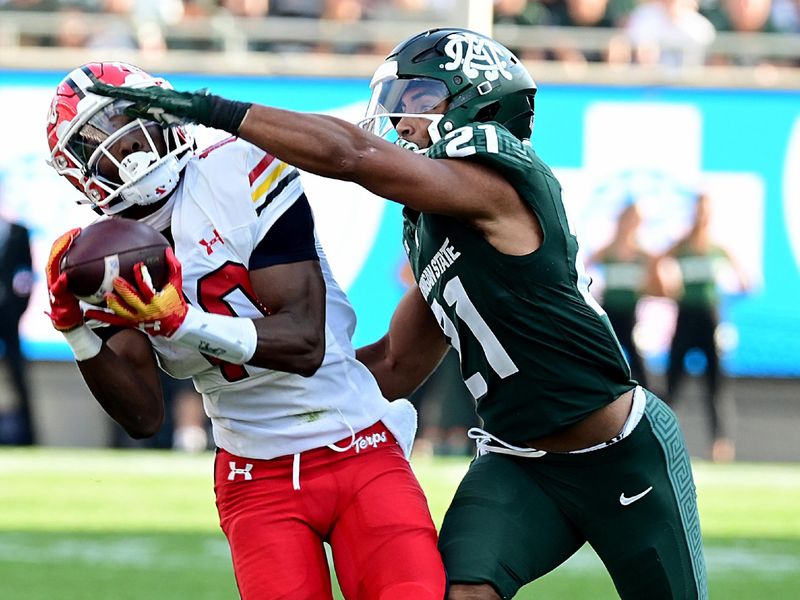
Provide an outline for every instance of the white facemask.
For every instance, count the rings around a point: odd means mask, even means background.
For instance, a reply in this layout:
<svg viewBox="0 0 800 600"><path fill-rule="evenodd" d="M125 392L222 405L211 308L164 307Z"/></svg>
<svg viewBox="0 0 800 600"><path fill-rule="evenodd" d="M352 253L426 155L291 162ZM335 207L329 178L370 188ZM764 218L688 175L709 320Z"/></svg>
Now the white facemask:
<svg viewBox="0 0 800 600"><path fill-rule="evenodd" d="M181 165L174 155L166 157L158 167L137 181L138 175L160 159L154 151L133 153L122 159L119 171L120 177L123 183L136 181L120 193L124 200L137 205L149 205L162 199L175 189L179 181Z"/></svg>

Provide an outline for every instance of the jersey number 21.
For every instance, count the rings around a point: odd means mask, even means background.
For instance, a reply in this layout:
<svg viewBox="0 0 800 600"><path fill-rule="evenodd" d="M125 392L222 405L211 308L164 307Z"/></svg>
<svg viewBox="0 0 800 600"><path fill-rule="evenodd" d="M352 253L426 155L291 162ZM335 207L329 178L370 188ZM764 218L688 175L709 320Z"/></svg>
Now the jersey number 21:
<svg viewBox="0 0 800 600"><path fill-rule="evenodd" d="M455 306L456 315L465 323L480 345L492 370L502 379L518 372L518 368L477 310L468 296L460 278L456 276L446 283L443 293L444 300L450 306ZM445 334L450 340L451 345L461 356L461 343L457 328L436 299L431 302L431 308ZM487 382L479 372L468 376L462 373L465 378L465 384L475 399L482 397L488 390Z"/></svg>

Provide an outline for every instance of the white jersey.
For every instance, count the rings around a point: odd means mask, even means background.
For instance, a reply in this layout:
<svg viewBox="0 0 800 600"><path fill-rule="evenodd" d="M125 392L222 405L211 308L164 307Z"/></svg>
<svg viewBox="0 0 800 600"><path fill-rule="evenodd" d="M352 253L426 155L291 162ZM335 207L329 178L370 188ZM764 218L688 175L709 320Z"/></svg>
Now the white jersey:
<svg viewBox="0 0 800 600"><path fill-rule="evenodd" d="M326 286L326 308L325 355L320 369L311 377L245 365L213 364L208 357L164 338L151 337L161 367L176 378L192 378L212 422L215 444L235 455L263 459L292 454L327 445L346 438L382 419L389 407L370 372L356 359L351 340L355 325L355 312L334 278L317 237L316 246ZM303 193L297 170L244 141L231 138L194 157L188 164L176 192L171 224L176 254L182 265L184 293L191 304L208 312L251 318L264 316L251 289L247 267L252 252L275 222Z"/></svg>

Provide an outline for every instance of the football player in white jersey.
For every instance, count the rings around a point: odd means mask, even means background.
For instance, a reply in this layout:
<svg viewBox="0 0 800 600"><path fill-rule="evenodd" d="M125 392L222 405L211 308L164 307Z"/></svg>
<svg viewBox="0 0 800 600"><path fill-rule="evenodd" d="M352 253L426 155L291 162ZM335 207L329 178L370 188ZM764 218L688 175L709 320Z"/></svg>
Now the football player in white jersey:
<svg viewBox="0 0 800 600"><path fill-rule="evenodd" d="M247 142L231 136L198 154L188 130L125 116L129 103L94 95L86 89L98 83L137 88L170 85L130 65L106 62L86 64L64 77L52 102L47 129L52 166L84 194L87 202L105 218L133 218L162 231L168 239L169 282L160 290L151 289L145 269L139 268L132 283L118 278L106 303L117 313L81 309L58 266L80 229L69 230L54 243L47 267L52 322L71 346L80 371L97 401L133 438L149 437L161 427L164 409L156 367L178 378L192 378L212 422L216 446L215 491L221 526L229 540L239 592L244 599L321 599L333 597L323 541L331 543L339 586L348 600L439 600L445 596L445 576L427 503L407 460L415 428L414 410L404 401L388 403L366 366L356 360L351 341L356 319L347 298L335 282L315 232L313 216L295 168ZM108 326L93 328L89 316Z"/></svg>

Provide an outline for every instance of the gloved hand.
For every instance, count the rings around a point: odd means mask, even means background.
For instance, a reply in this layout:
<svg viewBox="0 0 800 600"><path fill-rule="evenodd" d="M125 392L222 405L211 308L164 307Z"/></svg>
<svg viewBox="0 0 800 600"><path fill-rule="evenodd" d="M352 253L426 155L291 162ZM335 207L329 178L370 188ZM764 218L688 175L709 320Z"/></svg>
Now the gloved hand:
<svg viewBox="0 0 800 600"><path fill-rule="evenodd" d="M135 327L153 336L171 337L182 324L189 309L182 292L182 274L181 265L171 248L166 248L165 253L168 266L168 281L160 291L154 290L146 269L142 262L134 266L135 286L119 276L113 281L114 292L106 295L106 305L114 313L98 310L87 310L86 316L112 325L126 327Z"/></svg>
<svg viewBox="0 0 800 600"><path fill-rule="evenodd" d="M151 86L139 88L113 86L97 81L87 89L91 93L132 102L125 112L130 116L156 122L167 127L189 123L196 123L227 131L235 135L251 104L234 101L210 94L205 89L194 92L181 92L159 86Z"/></svg>
<svg viewBox="0 0 800 600"><path fill-rule="evenodd" d="M75 239L81 232L81 228L74 228L60 236L52 245L46 268L46 279L49 295L50 309L47 313L53 324L54 328L62 332L67 332L75 329L85 323L78 299L67 289L67 274L60 271L61 261Z"/></svg>

